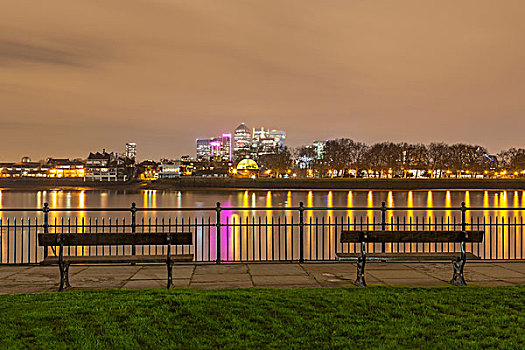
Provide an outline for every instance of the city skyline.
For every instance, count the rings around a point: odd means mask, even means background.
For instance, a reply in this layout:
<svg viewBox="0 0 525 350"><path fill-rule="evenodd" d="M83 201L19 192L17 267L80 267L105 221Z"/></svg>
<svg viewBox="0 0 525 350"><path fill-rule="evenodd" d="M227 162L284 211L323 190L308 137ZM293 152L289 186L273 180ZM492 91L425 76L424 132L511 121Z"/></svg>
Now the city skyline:
<svg viewBox="0 0 525 350"><path fill-rule="evenodd" d="M484 144L492 154L510 147L523 147L525 69L524 2L474 1L423 3L417 1L377 2L346 1L320 2L232 1L172 2L132 0L96 3L89 1L66 2L50 0L43 5L20 1L4 3L0 17L0 115L3 134L0 140L0 160L16 160L28 154L33 160L46 157L81 156L96 148L119 149L130 139L139 145L140 158L148 159L194 153L194 140L242 120L251 125L273 125L289 133L288 144L293 147L319 140L347 137L370 144L383 141L422 143L434 142Z"/></svg>

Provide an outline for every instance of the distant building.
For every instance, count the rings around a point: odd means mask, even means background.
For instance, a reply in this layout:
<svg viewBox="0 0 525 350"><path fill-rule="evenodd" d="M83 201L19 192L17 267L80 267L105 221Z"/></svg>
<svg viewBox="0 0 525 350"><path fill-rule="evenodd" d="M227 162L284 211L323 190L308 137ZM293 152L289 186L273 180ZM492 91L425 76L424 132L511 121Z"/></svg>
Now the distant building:
<svg viewBox="0 0 525 350"><path fill-rule="evenodd" d="M144 180L152 180L157 178L157 174L159 170L159 164L156 162L152 160L144 160L137 166L141 169L141 173L139 175L139 179Z"/></svg>
<svg viewBox="0 0 525 350"><path fill-rule="evenodd" d="M197 159L209 159L211 156L211 147L210 142L211 144L211 139L197 139L196 142L196 153Z"/></svg>
<svg viewBox="0 0 525 350"><path fill-rule="evenodd" d="M226 161L230 161L232 156L231 147L231 133L226 133L219 137L207 139L197 139L196 152L198 160L209 160Z"/></svg>
<svg viewBox="0 0 525 350"><path fill-rule="evenodd" d="M48 158L47 163L48 168L49 166L48 175L50 177L56 177L60 178L65 177L84 177L85 173L85 164L83 161L79 160L60 159L54 158Z"/></svg>
<svg viewBox="0 0 525 350"><path fill-rule="evenodd" d="M223 133L222 136L222 153L221 155L223 160L232 161L233 154L232 153L232 134L230 133Z"/></svg>
<svg viewBox="0 0 525 350"><path fill-rule="evenodd" d="M241 123L235 130L233 134L233 153L236 158L244 158L250 155L252 144L252 133L250 129L244 124L246 123Z"/></svg>
<svg viewBox="0 0 525 350"><path fill-rule="evenodd" d="M273 154L277 153L285 147L286 141L286 132L281 130L270 130L263 127L259 128L253 128L252 147L252 153L251 151L253 157L258 157L262 155Z"/></svg>
<svg viewBox="0 0 525 350"><path fill-rule="evenodd" d="M165 162L161 162L161 163L158 167L158 171L155 175L156 178L161 179L177 178L181 176L183 171L182 169L182 165L181 161L169 161Z"/></svg>
<svg viewBox="0 0 525 350"><path fill-rule="evenodd" d="M244 178L253 178L258 177L259 171L259 167L257 163L253 160L251 159L243 159L237 164L236 168L232 171L232 175L233 177Z"/></svg>
<svg viewBox="0 0 525 350"><path fill-rule="evenodd" d="M222 138L214 138L210 139L210 157L207 159L217 159L221 157L222 153Z"/></svg>
<svg viewBox="0 0 525 350"><path fill-rule="evenodd" d="M14 163L0 163L0 173L2 177L47 177L48 166L43 165L39 162L32 162L29 157L25 156L20 162Z"/></svg>
<svg viewBox="0 0 525 350"><path fill-rule="evenodd" d="M314 141L312 145L315 151L317 160L318 159L322 159L324 154L324 150L326 143L326 141Z"/></svg>
<svg viewBox="0 0 525 350"><path fill-rule="evenodd" d="M126 142L125 157L134 161L136 160L137 151L136 150L137 145L133 142L128 142L127 144Z"/></svg>
<svg viewBox="0 0 525 350"><path fill-rule="evenodd" d="M90 153L85 163L84 180L87 181L126 181L129 177L129 170L126 166L126 161L120 158L112 152L108 154L104 149L102 152Z"/></svg>

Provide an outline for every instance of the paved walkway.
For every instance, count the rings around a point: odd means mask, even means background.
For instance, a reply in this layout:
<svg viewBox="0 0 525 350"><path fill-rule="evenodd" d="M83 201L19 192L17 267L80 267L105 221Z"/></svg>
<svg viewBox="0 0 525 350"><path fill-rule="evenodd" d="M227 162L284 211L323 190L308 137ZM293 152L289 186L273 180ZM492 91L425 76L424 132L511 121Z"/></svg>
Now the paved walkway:
<svg viewBox="0 0 525 350"><path fill-rule="evenodd" d="M355 278L356 268L354 263L311 263L299 264L289 263L271 264L267 263L207 265L201 264L175 265L173 269L174 286L206 289L223 288L247 288L251 287L270 288L292 288L350 286ZM70 281L74 289L129 288L135 289L164 287L166 283L166 267L161 265L109 266L71 266L70 271ZM369 285L441 287L447 286L452 274L452 267L450 263L388 262L390 263L367 263L366 272L366 280ZM55 291L58 284L59 275L57 267L39 266L12 266L0 265L0 294L29 293ZM469 286L492 286L525 285L525 262L467 262L465 269L465 276Z"/></svg>

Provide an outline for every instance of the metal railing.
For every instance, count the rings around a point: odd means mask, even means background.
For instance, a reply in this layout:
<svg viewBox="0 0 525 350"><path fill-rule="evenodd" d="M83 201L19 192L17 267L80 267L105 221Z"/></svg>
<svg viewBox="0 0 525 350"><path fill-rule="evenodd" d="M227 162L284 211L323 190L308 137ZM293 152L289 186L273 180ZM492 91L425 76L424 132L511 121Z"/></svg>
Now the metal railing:
<svg viewBox="0 0 525 350"><path fill-rule="evenodd" d="M77 234L103 232L144 232L148 233L175 232L192 232L194 244L186 246L172 247L172 254L193 254L195 262L201 262L316 261L336 261L336 252L358 252L360 248L356 244L339 242L340 231L346 230L485 230L485 237L482 243L468 243L465 248L483 259L498 260L525 260L524 244L525 234L523 220L525 216L525 208L498 208L466 207L464 203L459 208L443 207L394 207L390 208L383 202L380 207L305 207L302 202L296 207L222 207L220 203L213 207L171 208L139 208L133 203L129 208L50 208L47 203L40 209L26 209L20 208L0 209L0 264L17 264L38 263L49 254L54 254L54 249L44 249L38 246L37 233L66 233ZM71 255L130 255L167 253L164 246L108 246L104 247L68 247L65 253ZM369 243L367 250L371 252L460 252L460 244L434 243Z"/></svg>

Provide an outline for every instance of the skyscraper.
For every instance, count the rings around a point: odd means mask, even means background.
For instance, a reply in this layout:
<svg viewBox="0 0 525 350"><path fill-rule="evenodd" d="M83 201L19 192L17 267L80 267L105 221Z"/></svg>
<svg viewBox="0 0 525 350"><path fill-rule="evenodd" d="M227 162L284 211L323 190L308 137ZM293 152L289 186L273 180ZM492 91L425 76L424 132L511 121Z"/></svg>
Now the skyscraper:
<svg viewBox="0 0 525 350"><path fill-rule="evenodd" d="M233 150L236 157L244 157L249 155L251 149L252 139L252 134L249 128L248 128L243 121L235 130L233 135L234 141L234 146Z"/></svg>
<svg viewBox="0 0 525 350"><path fill-rule="evenodd" d="M223 133L222 136L222 155L224 160L232 161L232 134L230 133Z"/></svg>
<svg viewBox="0 0 525 350"><path fill-rule="evenodd" d="M225 133L220 137L205 139L197 139L196 144L196 149L197 159L212 160L217 160L230 161L232 156L231 151L231 133Z"/></svg>
<svg viewBox="0 0 525 350"><path fill-rule="evenodd" d="M274 154L285 148L286 132L281 130L269 130L262 127L253 129L252 148L252 153L254 157L269 154Z"/></svg>
<svg viewBox="0 0 525 350"><path fill-rule="evenodd" d="M197 139L196 142L196 153L197 159L208 159L211 155L211 147L210 142L211 144L211 139Z"/></svg>
<svg viewBox="0 0 525 350"><path fill-rule="evenodd" d="M126 158L133 160L136 160L136 143L132 142L127 142L126 145L125 154Z"/></svg>

